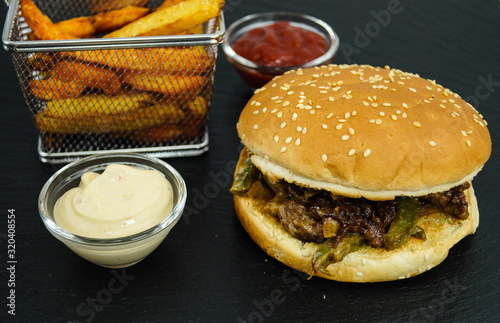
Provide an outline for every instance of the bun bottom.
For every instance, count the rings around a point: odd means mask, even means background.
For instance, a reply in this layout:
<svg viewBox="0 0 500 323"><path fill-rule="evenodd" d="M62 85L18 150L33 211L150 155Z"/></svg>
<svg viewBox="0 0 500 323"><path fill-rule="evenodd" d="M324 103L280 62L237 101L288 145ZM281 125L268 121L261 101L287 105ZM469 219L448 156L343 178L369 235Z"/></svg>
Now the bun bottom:
<svg viewBox="0 0 500 323"><path fill-rule="evenodd" d="M393 250L365 246L347 255L341 262L331 264L326 268L330 275L326 275L320 272L312 272L312 258L319 244L310 242L303 242L295 238L285 231L278 219L261 212L258 203L251 198L234 195L234 201L235 209L241 224L255 242L269 255L286 265L307 274L337 281L348 282L375 282L390 281L412 277L429 270L442 262L447 256L450 249L459 241L466 236L474 233L479 223L479 213L475 196L471 186L466 192L467 200L469 204L469 217L465 220L454 220L450 217L438 213L424 216L419 219L418 225L424 229L427 237L425 241L412 237L405 245Z"/></svg>

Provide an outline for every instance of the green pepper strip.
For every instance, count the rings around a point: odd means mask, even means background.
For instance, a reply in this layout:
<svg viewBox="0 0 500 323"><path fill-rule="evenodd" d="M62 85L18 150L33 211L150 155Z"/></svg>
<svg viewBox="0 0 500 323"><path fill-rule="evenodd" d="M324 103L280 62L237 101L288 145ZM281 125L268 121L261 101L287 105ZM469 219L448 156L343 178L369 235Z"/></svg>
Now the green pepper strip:
<svg viewBox="0 0 500 323"><path fill-rule="evenodd" d="M240 195L246 193L251 187L254 182L258 179L259 175L259 171L254 165L251 160L250 155L244 159L244 160L238 171L235 176L232 186L230 189L231 193Z"/></svg>
<svg viewBox="0 0 500 323"><path fill-rule="evenodd" d="M318 247L313 257L312 263L314 272L319 271L327 275L330 275L326 269L331 263L340 262L347 254L356 250L363 245L363 237L358 233L347 233L338 238L327 239L325 242Z"/></svg>
<svg viewBox="0 0 500 323"><path fill-rule="evenodd" d="M388 249L393 249L399 247L409 240L416 230L419 217L419 203L416 198L406 197L398 197L396 200L396 217L393 222L392 222L388 231L384 236L385 247Z"/></svg>

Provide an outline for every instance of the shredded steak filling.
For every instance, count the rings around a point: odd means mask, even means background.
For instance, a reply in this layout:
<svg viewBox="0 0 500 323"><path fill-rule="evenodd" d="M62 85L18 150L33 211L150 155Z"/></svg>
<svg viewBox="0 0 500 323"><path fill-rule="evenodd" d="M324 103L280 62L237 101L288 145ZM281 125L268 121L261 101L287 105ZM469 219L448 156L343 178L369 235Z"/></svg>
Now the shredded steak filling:
<svg viewBox="0 0 500 323"><path fill-rule="evenodd" d="M333 195L325 191L303 188L299 186L282 181L274 182L261 173L259 181L259 190L271 190L274 196L264 202L263 210L278 218L287 232L293 236L303 241L321 243L330 238L339 239L347 233L356 233L361 235L366 243L373 247L384 247L384 237L396 216L396 200L384 201L372 201L362 198L356 199ZM471 184L465 183L444 192L430 194L418 198L421 216L429 213L438 211L449 215L457 219L466 219L468 215L468 207L464 192ZM260 195L263 192L248 192L255 196Z"/></svg>

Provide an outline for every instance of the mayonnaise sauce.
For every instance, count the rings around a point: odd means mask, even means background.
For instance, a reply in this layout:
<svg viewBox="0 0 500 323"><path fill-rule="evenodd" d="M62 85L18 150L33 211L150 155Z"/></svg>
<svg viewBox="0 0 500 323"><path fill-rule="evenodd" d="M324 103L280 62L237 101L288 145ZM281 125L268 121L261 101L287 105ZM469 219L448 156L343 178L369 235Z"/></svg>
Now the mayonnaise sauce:
<svg viewBox="0 0 500 323"><path fill-rule="evenodd" d="M160 173L154 170L140 169L125 165L117 164L112 164L107 166L102 174L89 172L82 175L80 185L66 192L56 203L54 210L55 222L63 229L77 235L93 238L119 238L138 233L152 227L162 221L172 211L173 205L172 187L169 181Z"/></svg>

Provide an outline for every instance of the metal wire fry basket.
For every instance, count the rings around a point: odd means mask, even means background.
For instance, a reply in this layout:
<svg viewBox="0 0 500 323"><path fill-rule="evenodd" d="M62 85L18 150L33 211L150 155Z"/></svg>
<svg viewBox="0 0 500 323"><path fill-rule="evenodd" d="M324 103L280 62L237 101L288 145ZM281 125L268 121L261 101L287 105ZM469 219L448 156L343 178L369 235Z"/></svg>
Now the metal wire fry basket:
<svg viewBox="0 0 500 323"><path fill-rule="evenodd" d="M26 102L39 135L38 153L42 161L48 163L66 162L91 154L121 151L146 153L160 157L190 156L199 155L208 149L208 112L212 93L218 48L225 30L223 14L202 25L202 34L121 38L99 38L50 41L30 40L30 29L21 14L19 0L10 2L2 37L4 48L10 52ZM76 17L91 15L91 9L88 1L70 0L36 1L41 11L55 22ZM153 9L160 4L150 0L149 5Z"/></svg>

